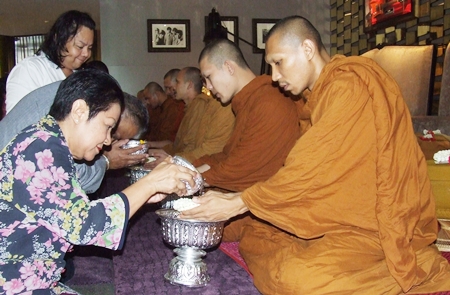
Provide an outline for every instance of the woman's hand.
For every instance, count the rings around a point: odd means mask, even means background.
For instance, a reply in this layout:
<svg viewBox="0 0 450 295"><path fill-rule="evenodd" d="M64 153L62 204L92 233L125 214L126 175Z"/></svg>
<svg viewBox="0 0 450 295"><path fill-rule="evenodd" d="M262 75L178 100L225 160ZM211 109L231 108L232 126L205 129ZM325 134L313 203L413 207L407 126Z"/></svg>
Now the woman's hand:
<svg viewBox="0 0 450 295"><path fill-rule="evenodd" d="M161 201L167 194L174 193L178 195L186 195L186 183L189 183L193 188L195 184L194 178L197 173L187 168L171 163L171 157L168 157L148 174L132 185L131 185L122 191L128 198L130 210L129 211L129 215L131 218L144 203L155 203Z"/></svg>
<svg viewBox="0 0 450 295"><path fill-rule="evenodd" d="M194 178L197 173L187 168L171 163L171 157L167 157L146 176L140 180L145 181L154 188L154 193L162 193L167 194L174 193L181 196L186 194L186 187L185 182L187 182L192 186L190 187L195 187L195 182ZM156 196L149 199L149 202L153 202L155 199L157 203L162 198Z"/></svg>
<svg viewBox="0 0 450 295"><path fill-rule="evenodd" d="M223 221L244 213L248 211L248 209L240 197L242 193L223 193L215 191L209 191L202 196L193 198L193 201L200 204L200 206L182 212L178 217L182 219L192 219L204 221Z"/></svg>
<svg viewBox="0 0 450 295"><path fill-rule="evenodd" d="M149 204L152 203L156 203L161 201L165 199L168 195L163 193L157 193L153 195L148 199L147 203Z"/></svg>

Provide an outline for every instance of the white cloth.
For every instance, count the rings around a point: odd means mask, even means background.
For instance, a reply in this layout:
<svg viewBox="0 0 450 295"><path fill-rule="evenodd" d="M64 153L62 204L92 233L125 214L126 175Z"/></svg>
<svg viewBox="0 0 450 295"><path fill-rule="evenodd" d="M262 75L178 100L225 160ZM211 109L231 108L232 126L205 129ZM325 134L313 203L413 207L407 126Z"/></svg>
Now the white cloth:
<svg viewBox="0 0 450 295"><path fill-rule="evenodd" d="M61 68L60 68L46 57L42 52L41 54L26 58L14 67L8 77L6 87L6 112L9 113L14 106L27 94L36 89L54 82L64 80L66 77Z"/></svg>
<svg viewBox="0 0 450 295"><path fill-rule="evenodd" d="M436 164L446 164L450 163L450 150L443 150L436 152L433 157L434 160Z"/></svg>

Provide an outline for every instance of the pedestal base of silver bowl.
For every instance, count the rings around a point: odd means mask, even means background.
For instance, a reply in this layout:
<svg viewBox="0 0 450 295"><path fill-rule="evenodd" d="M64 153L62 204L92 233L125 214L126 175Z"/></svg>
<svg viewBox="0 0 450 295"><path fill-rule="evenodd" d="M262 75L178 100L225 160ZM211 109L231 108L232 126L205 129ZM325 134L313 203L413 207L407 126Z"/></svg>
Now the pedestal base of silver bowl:
<svg viewBox="0 0 450 295"><path fill-rule="evenodd" d="M201 287L207 285L210 280L210 278L207 272L207 265L202 261L202 257L206 255L206 252L202 250L189 247L180 247L173 250L178 255L170 261L168 272L163 277L172 284L182 285L190 287Z"/></svg>

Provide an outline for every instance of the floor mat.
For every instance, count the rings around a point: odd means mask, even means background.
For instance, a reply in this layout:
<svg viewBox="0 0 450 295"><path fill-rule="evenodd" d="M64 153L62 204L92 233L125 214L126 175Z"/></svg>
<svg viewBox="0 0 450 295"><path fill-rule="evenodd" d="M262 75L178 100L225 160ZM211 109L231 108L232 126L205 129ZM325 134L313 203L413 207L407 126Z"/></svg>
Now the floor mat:
<svg viewBox="0 0 450 295"><path fill-rule="evenodd" d="M75 275L66 283L68 286L79 285L90 285L108 283L114 283L114 274L112 260L112 251L104 248L92 246L80 246L76 248L73 258L75 269Z"/></svg>
<svg viewBox="0 0 450 295"><path fill-rule="evenodd" d="M230 295L260 295L259 291L254 287L252 279L243 268L227 255L216 248L206 250L207 254L203 259L207 266L207 270L211 280L205 287L193 288L185 286L173 285L164 279L164 275L167 271L171 260L174 256L173 248L163 242L161 230L158 216L154 212L154 208L143 208L131 219L125 247L121 253L113 256L113 261L115 276L116 295L125 294L147 294L196 295L200 294L211 295L225 294Z"/></svg>

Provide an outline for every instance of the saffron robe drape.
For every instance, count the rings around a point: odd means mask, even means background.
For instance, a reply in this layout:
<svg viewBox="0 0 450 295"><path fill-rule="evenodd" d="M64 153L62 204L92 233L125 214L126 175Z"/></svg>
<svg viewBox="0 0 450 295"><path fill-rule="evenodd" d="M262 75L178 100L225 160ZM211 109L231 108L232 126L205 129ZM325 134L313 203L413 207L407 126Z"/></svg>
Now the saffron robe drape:
<svg viewBox="0 0 450 295"><path fill-rule="evenodd" d="M156 124L150 127L149 140L154 141L160 141L167 140L174 141L180 124L184 116L184 109L185 105L183 101L178 101L169 97L168 97L160 107L158 107L160 110L160 114L158 115Z"/></svg>
<svg viewBox="0 0 450 295"><path fill-rule="evenodd" d="M434 202L424 156L419 147L413 131L411 117L397 85L374 61L363 57L344 57L337 54L324 68L315 84L308 101L312 126L297 142L286 159L285 166L268 180L255 185L243 192L242 199L254 215L268 222L264 223L254 220L243 228L240 251L254 276L255 284L263 294L397 294L408 291L414 293L450 290L450 266L432 244L438 236Z"/></svg>

